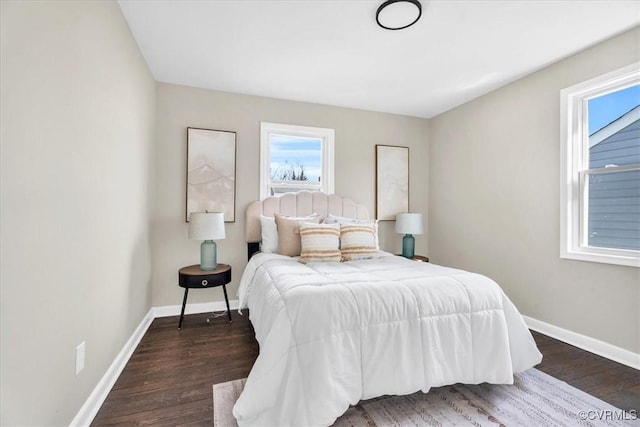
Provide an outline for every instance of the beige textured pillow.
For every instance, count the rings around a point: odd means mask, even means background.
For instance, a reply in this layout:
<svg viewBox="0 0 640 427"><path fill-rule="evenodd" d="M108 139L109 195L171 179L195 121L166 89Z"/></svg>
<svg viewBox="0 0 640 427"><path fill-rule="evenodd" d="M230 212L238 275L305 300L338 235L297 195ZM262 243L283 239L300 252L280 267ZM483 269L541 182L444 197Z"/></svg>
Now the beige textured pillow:
<svg viewBox="0 0 640 427"><path fill-rule="evenodd" d="M345 261L357 260L377 257L377 251L375 243L375 235L374 224L341 223L340 226L341 250L342 256Z"/></svg>
<svg viewBox="0 0 640 427"><path fill-rule="evenodd" d="M278 235L278 254L289 256L299 256L301 252L301 241L299 231L299 224L303 222L314 223L319 223L320 217L310 218L302 220L292 219L276 214L275 217Z"/></svg>
<svg viewBox="0 0 640 427"><path fill-rule="evenodd" d="M278 249L278 237L277 228L274 216L268 217L260 214L261 232L262 237L260 249L262 253L277 253ZM296 217L282 216L286 218L298 220L303 220L312 219L318 216L318 214L313 214L308 216Z"/></svg>
<svg viewBox="0 0 640 427"><path fill-rule="evenodd" d="M315 224L302 222L299 226L299 230L301 245L300 262L304 263L313 262L340 262L342 257L340 249L340 224Z"/></svg>

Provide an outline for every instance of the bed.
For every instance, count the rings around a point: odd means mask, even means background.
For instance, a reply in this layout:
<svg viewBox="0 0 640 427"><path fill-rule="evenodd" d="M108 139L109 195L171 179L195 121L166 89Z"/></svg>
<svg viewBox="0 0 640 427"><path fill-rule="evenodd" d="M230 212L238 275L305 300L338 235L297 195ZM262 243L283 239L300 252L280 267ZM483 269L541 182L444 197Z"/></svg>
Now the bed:
<svg viewBox="0 0 640 427"><path fill-rule="evenodd" d="M374 258L342 262L311 262L303 264L296 258L275 253L257 253L251 257L243 274L239 289L240 309L247 307L260 347L260 353L233 410L239 426L327 426L358 401L385 395L402 395L454 383L476 384L481 383L512 384L514 374L528 369L539 363L542 358L525 323L514 305L494 281L482 275L422 262L417 262L378 251ZM367 220L367 208L348 199L316 192L303 192L275 197L252 203L247 210L246 236L250 255L257 249L256 243L261 239L260 216L279 214L297 217L317 214L321 219L330 215Z"/></svg>

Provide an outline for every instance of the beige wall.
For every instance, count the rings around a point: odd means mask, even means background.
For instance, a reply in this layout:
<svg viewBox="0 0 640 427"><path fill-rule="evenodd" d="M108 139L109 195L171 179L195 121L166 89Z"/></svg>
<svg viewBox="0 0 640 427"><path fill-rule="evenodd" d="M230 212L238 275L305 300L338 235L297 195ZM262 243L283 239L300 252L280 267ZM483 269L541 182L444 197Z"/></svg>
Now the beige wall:
<svg viewBox="0 0 640 427"><path fill-rule="evenodd" d="M249 202L259 199L259 135L260 121L319 127L334 128L336 133L335 152L335 192L367 205L373 217L375 205L375 144L401 145L410 147L411 210L426 213L428 177L427 120L387 114L213 91L159 83L157 87L157 194L153 217L153 306L181 305L182 289L177 286L177 270L182 266L199 262L199 242L187 239L187 225L184 221L186 160L186 127L197 127L237 132L237 173L236 222L226 226L226 239L218 242L218 261L232 264L233 279L229 297L235 300L238 281L246 263L246 244L244 238L244 212ZM385 222L381 224L382 246L391 252L400 248L401 237L393 232L393 222ZM189 303L223 300L222 290L218 288L189 294ZM416 253L427 253L427 236L416 236Z"/></svg>
<svg viewBox="0 0 640 427"><path fill-rule="evenodd" d="M640 354L640 272L638 268L559 259L559 219L560 89L640 60L640 31L635 29L564 60L430 120L429 254L434 262L480 272L497 280L525 315Z"/></svg>
<svg viewBox="0 0 640 427"><path fill-rule="evenodd" d="M0 215L1 237L1 380L0 425L60 426L69 424L130 336L151 307L149 229L152 194L155 85L116 2L66 2L1 2L1 208ZM75 376L75 346L86 340L86 368Z"/></svg>

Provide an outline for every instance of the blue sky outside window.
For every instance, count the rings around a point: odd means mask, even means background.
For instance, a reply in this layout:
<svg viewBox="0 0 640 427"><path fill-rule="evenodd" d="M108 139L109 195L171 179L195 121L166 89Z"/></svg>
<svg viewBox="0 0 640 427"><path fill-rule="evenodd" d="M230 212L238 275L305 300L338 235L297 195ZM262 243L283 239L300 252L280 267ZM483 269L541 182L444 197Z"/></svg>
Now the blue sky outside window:
<svg viewBox="0 0 640 427"><path fill-rule="evenodd" d="M275 135L271 135L270 140L270 174L272 180L278 180L282 173L293 168L298 174L300 167L304 168L304 173L309 182L318 182L321 175L322 163L322 140L315 138L306 138L294 136Z"/></svg>
<svg viewBox="0 0 640 427"><path fill-rule="evenodd" d="M593 134L608 124L614 121L632 109L640 104L640 85L635 85L627 88L594 98L588 101L589 121L589 135Z"/></svg>

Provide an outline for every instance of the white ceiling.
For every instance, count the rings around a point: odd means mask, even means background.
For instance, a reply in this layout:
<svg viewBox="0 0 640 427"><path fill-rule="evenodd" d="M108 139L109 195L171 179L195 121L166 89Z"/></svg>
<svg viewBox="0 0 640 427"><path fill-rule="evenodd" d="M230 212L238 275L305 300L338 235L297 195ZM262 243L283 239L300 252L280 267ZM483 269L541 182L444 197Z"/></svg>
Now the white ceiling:
<svg viewBox="0 0 640 427"><path fill-rule="evenodd" d="M382 1L356 0L285 0L185 1L119 0L120 6L156 80L181 85L429 118L472 99L632 27L640 24L640 1L565 0L561 1L507 0L422 0L423 12L420 22L406 30L392 31L382 29L375 23L375 11Z"/></svg>

